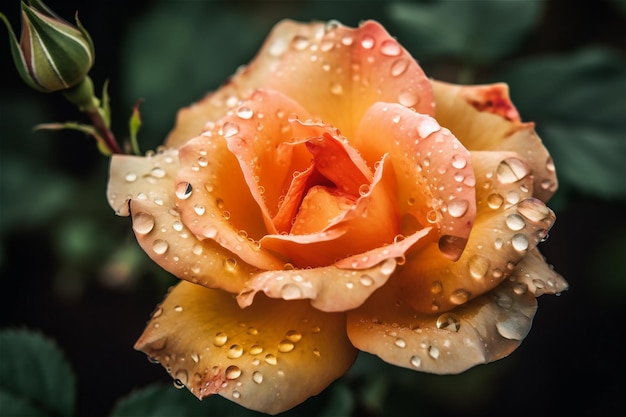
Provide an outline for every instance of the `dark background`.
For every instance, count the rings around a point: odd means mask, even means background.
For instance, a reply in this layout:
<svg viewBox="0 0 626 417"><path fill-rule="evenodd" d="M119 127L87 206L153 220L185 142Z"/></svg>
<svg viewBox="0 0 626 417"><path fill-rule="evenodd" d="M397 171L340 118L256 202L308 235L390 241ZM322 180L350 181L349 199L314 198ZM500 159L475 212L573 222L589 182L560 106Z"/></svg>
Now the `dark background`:
<svg viewBox="0 0 626 417"><path fill-rule="evenodd" d="M144 355L131 349L150 314L174 279L152 264L135 243L128 218L115 218L105 199L107 161L97 151L92 140L76 132L32 132L36 123L81 119L81 115L58 94L42 95L26 88L10 63L9 43L0 40L0 65L4 74L0 79L0 328L25 328L38 330L55 341L66 356L77 377L76 416L109 416L119 398L158 381L171 385L171 379L161 367L149 364ZM475 368L459 376L433 376L397 369L365 354L339 383L355 397L353 416L411 415L416 416L576 415L597 416L618 415L624 408L624 335L626 291L626 197L624 156L626 98L624 77L611 94L585 104L589 117L604 124L588 132L609 131L618 155L605 178L593 179L604 153L580 152L589 155L588 162L570 161L566 150L605 142L579 142L541 131L543 119L550 121L550 102L519 109L524 120L536 120L538 131L555 158L558 174L570 171L550 206L557 212L557 221L540 251L568 281L571 289L559 296L542 295L532 331L516 352L502 361ZM498 74L512 74L518 63L570 55L586 48L603 48L616 56L623 76L626 53L626 6L624 1L543 1L535 23L508 52L494 58L474 59L425 49L420 56L420 40L389 10L394 2L336 1L265 2L133 1L58 2L49 0L47 4L70 21L76 10L96 43L97 62L90 74L98 88L109 78L115 131L127 132L126 122L137 99L143 98L144 127L139 136L143 151L157 146L172 125L176 110L218 87L237 67L249 61L274 23L287 16L298 20L335 19L352 26L367 18L378 20L418 58L429 76L453 82L468 75L473 82L504 81ZM601 82L615 73L601 68L576 84L544 86L550 99ZM1 11L19 29L19 4L3 3ZM298 415L317 415L314 403L328 400L327 393L297 408ZM511 93L523 103L526 90L519 82ZM529 92L541 79L527 78ZM617 108L617 117L602 119L608 113ZM570 115L572 125L580 116ZM453 22L446 30L456 31Z"/></svg>

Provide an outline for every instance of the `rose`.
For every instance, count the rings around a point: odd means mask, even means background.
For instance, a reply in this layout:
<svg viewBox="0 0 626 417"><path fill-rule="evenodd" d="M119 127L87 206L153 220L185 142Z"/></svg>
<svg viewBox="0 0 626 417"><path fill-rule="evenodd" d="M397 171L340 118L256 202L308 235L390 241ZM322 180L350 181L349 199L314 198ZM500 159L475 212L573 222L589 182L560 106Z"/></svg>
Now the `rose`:
<svg viewBox="0 0 626 417"><path fill-rule="evenodd" d="M143 157L114 155L110 166L109 200L119 215L132 215L134 233L142 247L159 265L182 279L155 312L135 347L161 363L177 382L201 398L218 393L247 407L270 413L279 413L316 394L349 369L359 348L395 365L440 374L457 373L477 364L498 360L513 351L529 331L538 295L563 291L568 284L548 266L536 248L556 219L545 203L557 187L553 163L530 123L522 123L504 85L458 86L428 79L415 61L377 22L368 21L355 30L333 22L302 24L284 20L275 27L256 58L218 90L179 113L177 123L161 150Z"/></svg>

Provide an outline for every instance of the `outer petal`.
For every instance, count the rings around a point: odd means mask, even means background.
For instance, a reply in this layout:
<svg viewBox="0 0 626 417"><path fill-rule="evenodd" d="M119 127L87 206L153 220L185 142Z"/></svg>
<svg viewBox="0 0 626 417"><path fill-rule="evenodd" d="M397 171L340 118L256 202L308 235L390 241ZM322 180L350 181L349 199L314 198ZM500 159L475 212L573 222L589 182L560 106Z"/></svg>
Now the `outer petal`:
<svg viewBox="0 0 626 417"><path fill-rule="evenodd" d="M360 120L367 109L377 101L393 102L414 108L421 113L432 115L434 111L432 91L429 81L413 58L377 22L367 21L356 30L336 23L319 23L303 24L285 20L275 26L259 53L247 68L240 70L220 89L192 106L179 112L177 124L166 143L170 146L179 146L191 137L199 134L207 121L214 121L257 88L270 88L281 92L297 101L315 116L339 128L345 136L352 137Z"/></svg>
<svg viewBox="0 0 626 417"><path fill-rule="evenodd" d="M273 298L294 299L310 299L313 306L319 310L331 312L338 311L346 311L358 307L376 290L385 284L395 271L397 263L396 258L402 259L405 253L419 243L423 244L424 238L430 233L430 228L426 228L394 244L375 249L359 255L341 261L339 265L308 269L303 269L280 271L269 271L256 275L238 297L239 304L243 307L249 306L257 292L262 291L268 296ZM362 266L371 264L375 266L365 268Z"/></svg>
<svg viewBox="0 0 626 417"><path fill-rule="evenodd" d="M508 277L516 264L544 238L555 220L554 213L540 200L532 197L532 178L528 166L513 153L501 152L473 152L472 160L477 172L477 198L479 211L467 245L460 259L454 263L440 255L435 245L428 246L422 251L407 259L407 263L397 275L408 303L417 310L426 313L447 311L495 287Z"/></svg>
<svg viewBox="0 0 626 417"><path fill-rule="evenodd" d="M522 123L516 110L509 98L508 86L502 83L480 86L464 86L432 81L436 103L436 117L439 122L451 130L469 150L497 150L517 152L530 166L534 176L534 196L546 202L553 195L557 188L557 180L552 159L535 132L533 123Z"/></svg>
<svg viewBox="0 0 626 417"><path fill-rule="evenodd" d="M355 360L356 352L345 335L345 315L319 312L303 301L282 301L260 298L249 308L242 311L229 293L207 289L184 281L175 287L155 312L135 347L162 364L171 375L200 399L217 393L248 408L272 414L284 411L317 394L337 378L345 373Z"/></svg>
<svg viewBox="0 0 626 417"><path fill-rule="evenodd" d="M275 255L261 248L258 239L266 233L262 214L250 192L240 168L238 161L228 149L224 137L229 135L228 124L219 127L213 136L201 136L189 141L180 150L180 159L181 167L176 178L175 189L176 203L179 208L183 222L199 239L211 239L230 251L239 255L244 261L261 269L275 269L282 268L284 261L279 260Z"/></svg>
<svg viewBox="0 0 626 417"><path fill-rule="evenodd" d="M538 297L544 294L559 294L568 289L568 284L562 276L554 271L553 267L549 266L536 248L520 261L510 279L518 287L517 291L522 291L526 289Z"/></svg>
<svg viewBox="0 0 626 417"><path fill-rule="evenodd" d="M445 241L454 240L457 244L452 251L442 245L443 253L451 259L457 259L464 246L473 224L476 211L475 200L475 180L469 153L458 140L429 116L417 113L397 104L383 103L376 103L365 114L354 141L355 146L369 163L375 163L383 153L388 153L393 165L398 185L398 214L401 218L411 217L422 227L431 224L437 225L441 239Z"/></svg>
<svg viewBox="0 0 626 417"><path fill-rule="evenodd" d="M121 215L127 216L132 214L133 229L139 243L148 255L158 264L177 277L212 288L219 288L233 292L240 292L245 282L257 270L242 262L240 258L212 241L197 239L183 223L175 206L174 181L178 167L178 152L174 150L165 150L157 154L145 157L125 156L115 155L111 160L111 174L108 187L108 195L111 206Z"/></svg>
<svg viewBox="0 0 626 417"><path fill-rule="evenodd" d="M438 315L420 314L411 309L404 301L398 290L389 285L374 294L361 308L348 312L348 334L352 342L357 348L377 355L387 362L411 369L438 374L449 374L460 373L475 365L494 361L504 357L517 348L530 329L536 309L536 300L534 296L508 280L497 288L449 312Z"/></svg>

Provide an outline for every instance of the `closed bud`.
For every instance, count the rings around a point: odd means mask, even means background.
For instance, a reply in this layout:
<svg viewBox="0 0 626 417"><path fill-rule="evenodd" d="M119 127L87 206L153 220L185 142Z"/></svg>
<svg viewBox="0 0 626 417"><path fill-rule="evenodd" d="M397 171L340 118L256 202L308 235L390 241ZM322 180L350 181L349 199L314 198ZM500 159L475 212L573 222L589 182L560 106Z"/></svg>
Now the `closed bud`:
<svg viewBox="0 0 626 417"><path fill-rule="evenodd" d="M48 92L66 90L79 84L85 79L94 62L95 54L92 40L76 16L76 27L58 16L39 0L30 0L28 5L22 1L22 30L19 42L8 21L4 15L0 14L0 18L4 21L9 31L11 47L14 62L20 75L29 86L39 91Z"/></svg>

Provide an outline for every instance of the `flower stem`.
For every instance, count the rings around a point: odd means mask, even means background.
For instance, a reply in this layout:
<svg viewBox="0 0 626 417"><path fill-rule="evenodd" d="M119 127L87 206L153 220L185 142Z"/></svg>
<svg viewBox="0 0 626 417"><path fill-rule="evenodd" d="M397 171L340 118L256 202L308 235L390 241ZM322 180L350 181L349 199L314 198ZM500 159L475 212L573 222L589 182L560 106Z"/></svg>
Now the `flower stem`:
<svg viewBox="0 0 626 417"><path fill-rule="evenodd" d="M109 128L103 119L101 111L95 107L90 108L82 110L90 119L94 127L100 134L104 140L108 149L113 153L123 153L122 149L121 149L116 140L114 135Z"/></svg>

